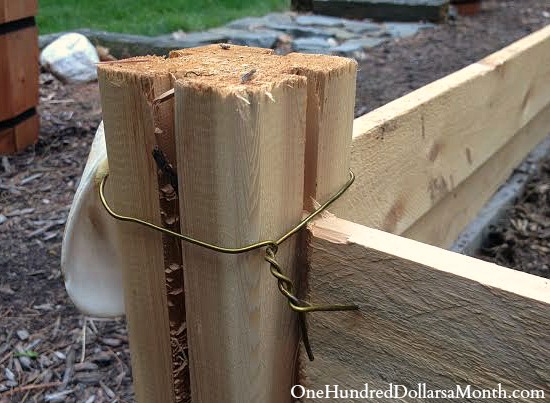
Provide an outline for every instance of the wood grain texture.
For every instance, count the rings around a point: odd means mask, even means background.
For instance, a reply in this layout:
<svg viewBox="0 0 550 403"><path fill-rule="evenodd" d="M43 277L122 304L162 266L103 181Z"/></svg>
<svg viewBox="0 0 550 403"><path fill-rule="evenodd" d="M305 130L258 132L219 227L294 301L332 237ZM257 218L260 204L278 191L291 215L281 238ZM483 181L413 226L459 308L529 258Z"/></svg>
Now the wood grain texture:
<svg viewBox="0 0 550 403"><path fill-rule="evenodd" d="M38 0L0 0L0 24L1 24L29 17L36 16L38 9Z"/></svg>
<svg viewBox="0 0 550 403"><path fill-rule="evenodd" d="M429 210L402 234L405 237L440 247L447 248L452 245L466 225L474 219L482 207L492 196L531 150L546 136L550 134L550 104L523 128L502 148L498 151L485 163Z"/></svg>
<svg viewBox="0 0 550 403"><path fill-rule="evenodd" d="M305 147L306 78L291 75L273 76L255 76L253 83L241 84L239 76L204 77L196 79L185 79L176 83L176 135L180 184L182 229L185 233L202 240L229 247L237 247L280 236L300 220L302 212L304 151ZM243 402L281 403L290 400L289 389L295 378L295 359L297 352L297 332L294 313L288 308L265 261L263 249L239 255L225 255L183 242L187 321L190 351L192 403ZM290 277L295 278L296 240L289 240L279 247L277 259Z"/></svg>
<svg viewBox="0 0 550 403"><path fill-rule="evenodd" d="M318 313L310 317L310 332L317 359L305 366L306 384L315 389L337 384L342 388L363 389L366 382L370 388L386 388L390 382L403 384L410 388L424 382L432 389L456 389L455 385L494 389L500 382L506 390L533 389L550 390L550 372L547 365L550 360L550 282L545 279L509 269L335 218L331 217L314 222L309 228L311 238L308 253L310 265L310 298L319 302L352 301L360 305L360 311L349 313ZM425 400L404 398L401 402L419 402ZM515 402L526 402L531 400L516 398Z"/></svg>
<svg viewBox="0 0 550 403"><path fill-rule="evenodd" d="M333 210L338 216L361 224L399 234L403 232L464 181L503 147L550 103L550 26L541 30L470 66L407 95L355 120L351 165L358 179L344 199Z"/></svg>
<svg viewBox="0 0 550 403"><path fill-rule="evenodd" d="M178 116L177 146L173 146L172 99L151 107L139 125L144 133L138 140L139 159L150 160L151 146L158 145L171 162L178 149L177 163L181 212L187 205L186 217L177 217L173 210L176 197L166 195L167 178L161 175L157 187L149 186L152 192L161 190L160 199L148 208L150 216L156 209L164 226L178 231L178 218L182 219L181 232L195 233L198 239L217 239L220 244L248 244L254 240L279 237L299 221L303 208L304 182L311 183L311 196L321 197L322 186L332 192L346 181L352 128L356 62L337 57L297 55L277 56L270 50L232 45L228 48L213 45L173 52L170 58L144 57L101 66L102 71L110 71L113 83L110 92L117 92L116 86L130 87L122 77L139 82L131 85L141 87L142 96L111 95L116 102L127 104L128 111L113 115L112 120L131 119L129 110L145 100L147 104L176 80L182 80ZM238 257L218 256L213 258L218 266L210 267L208 261L190 251L191 258L178 261L172 242L165 237L163 255L166 272L168 317L172 334L182 327L196 332L189 340L190 369L197 372L191 385L191 393L200 401L213 401L229 396L239 402L250 398L282 400L289 398L288 388L279 388L280 383L291 384L294 380L298 338L294 315L278 292L276 281L264 267L262 252ZM298 253L295 239L283 245L278 255L283 267L293 277ZM204 293L204 272L193 267L220 268L221 274L212 293ZM172 356L176 399L190 389L179 380L181 355ZM142 344L154 334L150 329L138 328L137 343L131 343L133 355L142 354ZM157 299L159 275L150 281L143 281L137 298L143 298L143 292ZM161 382L141 379L138 388L145 391L140 398L151 399ZM255 327L246 331L237 308L246 303ZM304 181L304 147L310 156L318 178L312 176ZM209 328L207 334L226 333L226 338L214 343L197 336L198 329ZM123 145L107 143L118 151L114 159L137 158L132 148L124 150ZM238 375L227 377L228 369L236 366L251 374L250 378ZM233 297L243 285L259 286ZM238 265L229 284L225 284L226 274ZM143 318L161 311L159 307L142 313ZM246 82L242 82L243 73L255 71ZM184 277L191 276L191 286L180 276L183 267ZM221 301L229 302L225 310L220 310ZM148 359L142 359L134 365L144 366ZM134 163L145 170L148 162ZM306 126L310 126L308 141L306 146ZM253 359L244 358L252 349ZM183 298L194 307L183 306ZM211 382L219 383L220 388L212 388ZM138 281L133 280L131 287L138 287ZM178 286L185 283L185 294ZM164 373L166 365L156 372ZM143 218L139 212L131 215Z"/></svg>
<svg viewBox="0 0 550 403"><path fill-rule="evenodd" d="M402 1L388 0L389 1L380 0L312 0L313 10L317 14L330 15L355 19L361 19L368 18L385 21L418 21L425 20L437 22L443 21L447 18L448 4L447 0Z"/></svg>
<svg viewBox="0 0 550 403"><path fill-rule="evenodd" d="M157 168L151 154L156 143L152 100L171 87L169 77L110 70L110 65L99 65L98 71L109 165L108 198L113 209L121 214L137 217L162 226L159 201ZM137 402L166 403L174 402L172 363L165 279L165 270L162 235L158 232L130 223L121 223L118 244L122 256L126 314L129 330L133 376Z"/></svg>
<svg viewBox="0 0 550 403"><path fill-rule="evenodd" d="M2 97L0 104L0 121L13 118L38 104L38 79L39 75L38 48L38 28L34 26L0 35L0 93Z"/></svg>
<svg viewBox="0 0 550 403"><path fill-rule="evenodd" d="M294 69L293 73L306 77L308 85L306 125L306 148L304 194L304 209L309 211L313 210L313 201L323 202L334 193L347 181L350 164L351 145L355 99L357 63L353 59L337 58L331 58L319 55L291 54L287 57L299 66Z"/></svg>
<svg viewBox="0 0 550 403"><path fill-rule="evenodd" d="M40 121L38 114L34 114L23 121L11 127L0 129L0 155L12 154L23 150L28 146L33 144L38 140Z"/></svg>

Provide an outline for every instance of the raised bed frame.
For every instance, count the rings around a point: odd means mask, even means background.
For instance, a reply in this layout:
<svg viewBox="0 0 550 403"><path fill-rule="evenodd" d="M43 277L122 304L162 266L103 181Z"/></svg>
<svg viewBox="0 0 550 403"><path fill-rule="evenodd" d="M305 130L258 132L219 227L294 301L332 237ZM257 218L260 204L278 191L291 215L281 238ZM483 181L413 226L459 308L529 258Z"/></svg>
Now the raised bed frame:
<svg viewBox="0 0 550 403"><path fill-rule="evenodd" d="M318 388L326 384L357 389L366 382L373 388L382 388L393 379L411 385L426 382L434 389L452 389L455 384L471 384L481 388L494 389L499 382L506 389L529 389L550 390L550 281L440 249L447 248L530 150L550 133L550 27L547 27L474 64L409 94L355 120L351 164L358 177L357 183L333 211L339 217L347 219L330 218L311 224L308 254L310 299L322 302L334 301L334 295L341 295L343 300L360 302L361 312L338 315L316 315L309 321L318 360L304 365L305 382Z"/></svg>
<svg viewBox="0 0 550 403"><path fill-rule="evenodd" d="M470 66L354 120L350 159L349 145L350 121L343 119L353 107L335 96L353 97L352 87L344 96L336 80L347 83L352 76L324 77L307 72L307 80L319 80L320 103L308 105L307 136L316 146L306 151L305 206L310 203L308 195L322 201L345 181L349 164L358 178L354 186L330 210L335 216L326 216L309 225L307 241L299 253L307 267L308 299L319 303L355 302L361 309L353 313L310 313L309 324L316 360L299 359L299 381L315 390L328 385L359 389L367 382L373 387L382 387L390 381L409 384L428 383L432 389L448 389L457 384L470 384L478 388L538 389L550 392L550 281L447 251L448 246L528 152L550 132L550 30L549 26ZM175 402L170 386L171 355L168 336L158 340L159 332L167 335L166 301L160 235L147 229L124 231L124 241L134 252L126 265L126 299L138 402ZM258 341L267 327L263 322L250 330L244 325L254 323L252 313L243 310L240 326L211 333L192 333L189 341L192 403L219 402L222 395L227 402L281 402L281 377L263 377L265 367L278 373L296 364L296 356L263 346L260 354L242 348L239 337ZM142 196L158 191L150 164L137 165L147 176L147 191L142 193L142 178L119 183L115 177L124 170L125 147L122 137L109 139L109 126L121 119L117 112L106 113L107 146L121 159L111 164L115 179L133 198L120 194L115 197L128 215L146 214L145 219L158 221L158 200ZM201 273L194 273L184 291L196 298L216 298L209 288L225 293L240 292L236 282L233 288L213 277L201 285ZM289 338L296 348L298 330L275 315L267 337ZM240 275L250 306L265 304L265 297L281 302L277 294L261 295L245 282L256 279L254 270ZM207 301L200 306L202 317L226 327L219 305ZM147 128L120 125L116 130L148 136L152 129L150 120ZM195 300L186 296L188 329L200 318L191 311ZM176 102L184 96L193 97L192 87L176 86ZM234 260L216 259L218 269L236 270ZM196 117L175 123L182 131L192 130ZM196 157L198 165L208 160L211 165L219 156L207 154ZM160 272L139 269L143 258ZM228 125L223 128L229 133L250 129ZM289 121L289 130L299 131L300 122ZM225 105L215 98L209 102L225 111ZM224 330L236 337L223 344ZM192 249L191 256L198 261L206 257ZM118 100L114 86L104 92ZM228 351L212 349L212 345L230 346ZM143 152L137 147L132 155L138 160ZM121 98L138 96L127 89ZM223 368L235 368L236 374L223 373ZM136 103L147 114L148 103ZM195 164L192 154L185 164ZM530 399L515 398L514 402L526 402ZM252 268L250 260L239 263ZM207 101L196 98L192 105ZM183 176L190 174L177 166ZM202 229L198 218L193 224Z"/></svg>

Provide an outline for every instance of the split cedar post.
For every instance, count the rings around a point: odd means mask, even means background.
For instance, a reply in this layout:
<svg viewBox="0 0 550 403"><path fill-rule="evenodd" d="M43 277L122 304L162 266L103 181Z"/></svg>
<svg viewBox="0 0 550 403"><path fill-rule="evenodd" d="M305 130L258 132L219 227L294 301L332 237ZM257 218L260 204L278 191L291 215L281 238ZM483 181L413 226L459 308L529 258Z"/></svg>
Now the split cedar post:
<svg viewBox="0 0 550 403"><path fill-rule="evenodd" d="M231 53L215 54L221 48L215 47L184 51L170 59L154 57L144 57L99 65L99 77L110 171L107 187L108 198L114 210L120 213L142 219L180 233L178 198L169 176L160 169L152 154L157 146L165 161L172 166L174 173L177 168L174 128L173 100L165 93L173 88L172 71L182 75L193 74L206 69L217 72L217 67L238 54ZM187 343L181 248L175 239L134 224L121 224L120 242L124 280L126 313L128 322L136 397L138 402L180 403L189 401L189 366L187 360ZM247 53L272 54L268 49L249 49Z"/></svg>
<svg viewBox="0 0 550 403"><path fill-rule="evenodd" d="M316 361L304 363L304 371L306 387L324 390L325 385L337 385L342 389L364 389L367 382L370 389L387 389L389 383L398 383L416 391L418 383L426 383L428 389L456 390L456 384L464 388L469 384L474 389L496 389L500 383L510 393L515 390L541 390L548 394L550 389L550 338L550 284L548 280L352 223L335 217L317 220L309 226L310 240L307 252L310 266L310 298L323 303L331 302L335 295L358 304L361 310L334 315L315 315L310 321L310 334L316 353ZM426 400L407 397L402 402L416 402ZM517 397L513 402L530 402L535 400ZM382 402L388 399L373 396L369 401ZM304 399L305 402L322 402L326 399ZM344 399L359 402L365 399ZM459 396L452 401L464 401Z"/></svg>
<svg viewBox="0 0 550 403"><path fill-rule="evenodd" d="M140 62L124 70L116 65L100 64L98 70L109 167L109 176L107 184L107 197L113 209L118 213L143 219L162 227L157 168L151 154L157 143L155 136L155 124L152 103L154 98L171 88L170 76L139 71ZM124 224L119 227L119 246L122 259L126 314L129 330L133 376L137 402L159 402L174 403L172 356L170 345L170 329L166 294L163 238L160 233L134 224Z"/></svg>
<svg viewBox="0 0 550 403"><path fill-rule="evenodd" d="M240 84L240 75L208 77L178 81L176 85L176 134L180 183L182 228L185 233L200 240L227 247L241 247L263 240L277 238L300 221L302 213L306 99L306 80L299 76L270 74L258 71L253 85ZM294 368L298 340L295 316L280 293L264 259L264 248L243 254L227 255L183 242L186 304L190 349L192 403L239 402L279 403L289 401L289 391L295 379ZM296 239L291 239L280 246L277 258L292 279L296 258Z"/></svg>
<svg viewBox="0 0 550 403"><path fill-rule="evenodd" d="M268 55L247 60L256 71L252 88L239 82L241 76L186 78L176 84L176 136L178 143L178 160L182 198L181 214L184 233L212 243L235 247L279 236L299 222L303 205L298 199L304 192L304 161L302 140L306 142L305 192L317 199L326 197L339 188L347 179L353 115L356 63L348 59L293 54L283 58ZM190 349L191 387L194 402L243 401L279 402L290 401L290 388L297 380L295 369L298 340L294 313L289 309L276 287L276 283L263 259L264 250L236 256L223 255L184 243L186 299ZM293 280L297 260L296 239L291 239L281 246L277 258ZM276 74L283 74L284 81L280 81ZM334 163L330 171L328 161ZM307 140L302 137L307 129Z"/></svg>
<svg viewBox="0 0 550 403"><path fill-rule="evenodd" d="M304 194L304 209L310 211L314 208L312 201L322 203L340 188L348 179L350 164L350 157L355 99L357 62L352 59L302 54L291 54L287 57L296 63L295 73L306 77L308 84L307 121Z"/></svg>
<svg viewBox="0 0 550 403"><path fill-rule="evenodd" d="M269 50L233 46L228 49L216 45L173 52L170 59L148 57L100 65L99 71L110 171L107 187L109 199L115 211L151 222L219 245L236 247L267 239L276 239L300 221L305 200L315 199L321 202L345 183L348 169L355 84L356 62L334 57L293 55L278 57ZM168 240L155 231L124 223L121 233L126 305L137 398L138 402L179 402L173 340L170 344L176 310L174 303L181 303L179 321L188 331L190 386L193 402L242 401L290 402L290 388L297 380L298 332L295 313L290 310L263 258L264 249L239 255L224 255L184 243L181 247L185 281L172 273L177 253L167 253ZM178 172L180 214L166 214L172 207L163 195L169 189L151 155L157 145ZM298 283L295 273L298 263L297 236L280 246L277 258L288 276ZM154 99L175 85L175 113L169 96L164 96L167 105ZM185 287L184 296L177 292L174 282ZM309 160L304 180L305 154ZM243 74L251 71L249 79L243 79ZM182 226L169 228L175 221ZM309 196L304 198L304 185Z"/></svg>

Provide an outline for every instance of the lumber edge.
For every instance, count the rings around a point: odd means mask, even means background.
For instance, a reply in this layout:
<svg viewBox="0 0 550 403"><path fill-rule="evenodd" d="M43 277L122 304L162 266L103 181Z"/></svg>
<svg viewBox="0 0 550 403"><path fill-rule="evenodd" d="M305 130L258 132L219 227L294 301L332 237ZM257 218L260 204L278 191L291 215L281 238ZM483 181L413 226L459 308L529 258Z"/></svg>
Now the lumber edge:
<svg viewBox="0 0 550 403"><path fill-rule="evenodd" d="M370 228L338 218L334 216L316 221L308 228L314 238L328 241L335 244L356 245L383 253L400 260L410 262L415 265L423 265L437 271L462 277L466 280L542 302L550 305L550 280L501 266L472 257L452 252L441 248L375 229Z"/></svg>

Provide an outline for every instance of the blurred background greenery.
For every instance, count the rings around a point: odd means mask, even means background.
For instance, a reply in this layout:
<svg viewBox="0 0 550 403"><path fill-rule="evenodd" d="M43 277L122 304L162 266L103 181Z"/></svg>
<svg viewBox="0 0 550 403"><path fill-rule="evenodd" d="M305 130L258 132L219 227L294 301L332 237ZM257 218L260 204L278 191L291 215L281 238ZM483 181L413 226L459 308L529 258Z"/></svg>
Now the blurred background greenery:
<svg viewBox="0 0 550 403"><path fill-rule="evenodd" d="M259 16L274 11L280 11L290 8L290 0L83 0L40 0L37 20L39 28L41 34L64 31L80 28L88 28L116 32L147 35L161 35L179 30L188 31L193 31L216 27L235 19L247 16Z"/></svg>

